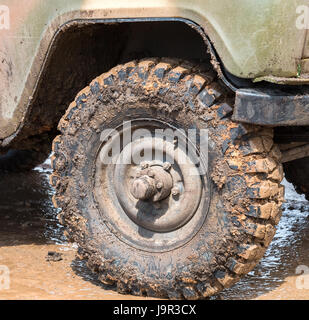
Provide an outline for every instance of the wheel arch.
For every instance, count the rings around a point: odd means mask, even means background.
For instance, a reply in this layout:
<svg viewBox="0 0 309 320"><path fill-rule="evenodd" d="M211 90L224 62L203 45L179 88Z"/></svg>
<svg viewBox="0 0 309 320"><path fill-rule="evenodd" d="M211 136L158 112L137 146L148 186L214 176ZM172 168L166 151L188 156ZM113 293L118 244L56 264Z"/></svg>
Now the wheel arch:
<svg viewBox="0 0 309 320"><path fill-rule="evenodd" d="M235 89L231 83L225 77L221 69L220 60L211 42L202 27L188 19L180 18L140 18L136 19L78 19L69 21L58 28L53 37L39 71L38 63L34 63L30 72L31 78L37 74L31 96L26 98L20 108L25 108L23 118L14 134L2 140L2 147L12 146L18 149L21 144L23 148L33 136L37 136L45 132L54 132L57 124L67 107L78 91L88 84L93 78L120 63L149 56L162 56L192 60L197 60L211 64L225 84L233 90ZM30 86L26 86L25 90L28 95L31 90Z"/></svg>

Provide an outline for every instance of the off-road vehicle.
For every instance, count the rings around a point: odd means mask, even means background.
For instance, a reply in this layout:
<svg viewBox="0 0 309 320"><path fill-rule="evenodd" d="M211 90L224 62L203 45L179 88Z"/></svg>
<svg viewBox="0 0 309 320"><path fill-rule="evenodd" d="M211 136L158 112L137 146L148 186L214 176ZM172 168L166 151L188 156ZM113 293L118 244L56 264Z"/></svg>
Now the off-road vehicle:
<svg viewBox="0 0 309 320"><path fill-rule="evenodd" d="M281 215L280 209L284 196L283 175L296 186L296 190L309 196L309 129L309 70L308 1L204 0L100 0L2 0L0 8L0 169L2 173L30 169L45 159L52 150L53 173L50 180L55 189L54 205L62 210L58 217L66 229L67 237L78 244L80 254L103 283L117 287L118 292L161 297L195 299L210 296L233 284L255 267L272 240Z"/></svg>

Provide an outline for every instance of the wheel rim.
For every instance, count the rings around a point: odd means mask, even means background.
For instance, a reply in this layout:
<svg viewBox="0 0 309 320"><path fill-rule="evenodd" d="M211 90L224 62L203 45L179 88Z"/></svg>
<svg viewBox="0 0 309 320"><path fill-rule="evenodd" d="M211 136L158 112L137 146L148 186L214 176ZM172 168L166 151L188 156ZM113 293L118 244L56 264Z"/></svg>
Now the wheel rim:
<svg viewBox="0 0 309 320"><path fill-rule="evenodd" d="M154 119L136 119L130 122L130 130L125 123L115 129L116 135L106 132L101 136L102 144L95 163L94 196L104 222L118 238L135 247L148 251L166 251L182 245L190 240L196 233L202 225L206 217L209 205L210 193L208 179L206 174L201 174L202 166L204 173L206 167L202 157L195 148L186 148L188 141L183 133L167 123ZM114 147L124 141L129 129L132 140L127 143L123 143L124 147ZM148 130L141 138L139 133L135 139L135 133ZM110 157L111 150L116 150ZM200 167L195 166L198 162Z"/></svg>

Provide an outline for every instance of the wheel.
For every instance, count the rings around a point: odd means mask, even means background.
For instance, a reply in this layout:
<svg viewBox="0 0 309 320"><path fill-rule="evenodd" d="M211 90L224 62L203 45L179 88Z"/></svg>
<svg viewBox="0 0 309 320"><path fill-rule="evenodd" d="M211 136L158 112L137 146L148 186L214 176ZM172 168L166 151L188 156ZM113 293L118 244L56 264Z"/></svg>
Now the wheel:
<svg viewBox="0 0 309 320"><path fill-rule="evenodd" d="M309 200L309 183L308 179L309 173L309 157L305 157L307 158L303 158L288 162L287 162L283 164L285 176L286 180L294 185L296 191L300 194L304 194L307 200Z"/></svg>
<svg viewBox="0 0 309 320"><path fill-rule="evenodd" d="M53 174L50 182L55 188L54 204L62 209L59 218L66 228L67 237L78 243L80 254L103 283L117 286L118 292L161 297L195 299L212 295L233 284L252 269L263 255L275 232L275 226L279 219L283 192L279 149L273 143L273 130L234 123L230 120L232 97L219 83L212 71L206 71L188 63L167 59L148 59L120 65L93 80L73 101L58 126L61 133L53 142Z"/></svg>

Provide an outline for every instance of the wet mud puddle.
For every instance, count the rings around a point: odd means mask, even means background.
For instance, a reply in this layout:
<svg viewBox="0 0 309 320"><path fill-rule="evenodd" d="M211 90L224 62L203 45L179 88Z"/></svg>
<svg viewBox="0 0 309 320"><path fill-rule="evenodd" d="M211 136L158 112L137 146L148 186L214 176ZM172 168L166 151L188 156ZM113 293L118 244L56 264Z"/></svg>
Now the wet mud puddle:
<svg viewBox="0 0 309 320"><path fill-rule="evenodd" d="M51 199L53 191L48 182L48 178L51 171L49 161L27 174L12 174L0 178L0 267L4 266L9 272L9 282L4 290L0 285L0 299L144 299L137 297L121 295L100 283L95 275L88 270L84 262L76 258L76 245L68 243L63 235L63 229L57 220L57 210L53 207ZM291 186L286 183L286 195L287 201L284 205L283 216L278 226L276 235L264 257L254 270L236 285L211 299L309 299L309 279L300 279L295 269L303 270L306 266L309 272L309 204L302 196L297 195Z"/></svg>

